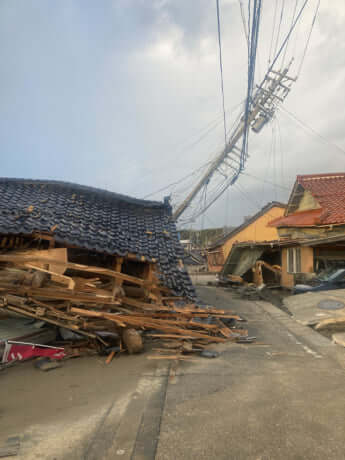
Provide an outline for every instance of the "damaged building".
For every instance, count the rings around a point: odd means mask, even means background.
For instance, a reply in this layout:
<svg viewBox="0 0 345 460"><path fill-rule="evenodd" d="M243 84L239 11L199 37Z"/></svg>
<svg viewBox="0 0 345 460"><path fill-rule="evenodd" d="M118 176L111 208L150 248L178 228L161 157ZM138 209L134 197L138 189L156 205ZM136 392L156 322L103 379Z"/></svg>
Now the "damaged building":
<svg viewBox="0 0 345 460"><path fill-rule="evenodd" d="M340 267L345 267L345 173L301 175L296 178L284 215L270 221L267 225L277 231L277 237L269 241L244 241L233 244L230 252L225 262L221 275L227 279L239 277L245 281L260 284L263 278L255 279L258 274L263 276L264 281L269 284L276 284L287 288L291 288L300 283L304 283L316 277L318 273Z"/></svg>
<svg viewBox="0 0 345 460"><path fill-rule="evenodd" d="M0 179L0 246L1 252L20 249L37 248L42 249L67 248L67 261L79 263L88 262L96 265L114 268L116 265L123 273L141 275L151 263L156 267L162 284L172 290L174 294L191 298L195 296L193 287L182 263L183 249L179 242L175 224L171 217L171 208L168 202L163 203L159 202L141 200L95 188L57 181L10 179Z"/></svg>
<svg viewBox="0 0 345 460"><path fill-rule="evenodd" d="M297 283L307 281L313 274L332 267L345 266L345 173L302 175L298 176L292 190L284 217L271 221L269 225L277 229L282 246L281 251L281 263L282 269L281 282L283 286L290 287Z"/></svg>
<svg viewBox="0 0 345 460"><path fill-rule="evenodd" d="M173 346L167 347L176 359L186 351L190 353L201 350L209 343L239 340L223 321L235 321L237 317L211 307L200 307L195 303L196 294L183 262L184 252L179 240L169 203L141 200L95 188L57 181L13 179L2 178L0 185L0 352L5 360L21 360L25 356L21 347L30 347L24 353L51 353L41 348L47 343L57 342L62 347L53 351L59 358L80 356L80 353L109 353L109 363L115 354L126 350L130 353L143 350L143 340L168 340L174 338ZM39 350L31 348L32 343L38 344ZM12 347L19 347L20 351L14 352Z"/></svg>
<svg viewBox="0 0 345 460"><path fill-rule="evenodd" d="M232 230L212 244L207 250L207 254L208 270L212 272L222 272L224 269L224 265L229 263L228 259L233 247L240 243L250 242L261 243L278 239L278 233L276 228L268 225L270 221L284 215L285 205L281 203L273 201L264 206L261 210L252 216L248 217L241 225Z"/></svg>

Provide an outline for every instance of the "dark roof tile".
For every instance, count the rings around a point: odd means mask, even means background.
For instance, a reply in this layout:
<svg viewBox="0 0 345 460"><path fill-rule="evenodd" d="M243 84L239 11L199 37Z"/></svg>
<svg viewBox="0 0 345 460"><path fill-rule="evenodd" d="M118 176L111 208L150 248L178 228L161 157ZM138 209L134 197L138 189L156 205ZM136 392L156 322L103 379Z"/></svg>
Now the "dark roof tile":
<svg viewBox="0 0 345 460"><path fill-rule="evenodd" d="M140 261L141 255L150 260L157 259L163 282L166 286L174 287L176 294L194 297L195 293L188 274L178 269L178 260L183 257L183 249L179 242L175 224L172 219L170 205L166 202L145 201L103 190L70 183L53 181L0 178L0 233L29 234L36 232L50 232L55 225L54 238L61 244L69 244L104 253L124 256L128 253L134 253Z"/></svg>

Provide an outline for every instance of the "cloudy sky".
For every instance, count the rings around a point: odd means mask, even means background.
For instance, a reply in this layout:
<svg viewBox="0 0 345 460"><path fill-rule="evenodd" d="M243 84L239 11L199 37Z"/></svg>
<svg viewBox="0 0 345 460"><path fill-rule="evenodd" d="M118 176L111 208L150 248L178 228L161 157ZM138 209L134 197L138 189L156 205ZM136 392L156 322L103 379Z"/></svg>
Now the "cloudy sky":
<svg viewBox="0 0 345 460"><path fill-rule="evenodd" d="M180 179L201 166L222 147L223 135L215 0L1 0L0 5L0 52L1 60L0 85L0 141L2 156L2 176L15 177L57 179L91 185L142 198ZM300 75L283 107L304 123L300 124L282 109L260 134L251 134L247 168L235 187L230 190L194 225L207 227L240 224L244 216L254 213L269 200L286 200L296 174L345 171L345 99L345 4L343 0L322 1ZM228 127L234 120L234 109L244 100L247 80L245 39L238 0L220 0L225 94ZM272 38L275 0L265 0L262 13L256 81L260 81L266 70L271 44L274 50L282 0L277 0L276 28ZM289 44L285 62L295 55L292 74L296 74L318 0L309 0L305 14ZM188 181L151 196L160 200L172 191L175 200L182 199L192 184ZM281 40L290 25L295 0L285 0L280 33ZM331 143L329 144L307 129L305 123ZM242 0L246 13L247 1ZM297 9L304 3L298 0Z"/></svg>

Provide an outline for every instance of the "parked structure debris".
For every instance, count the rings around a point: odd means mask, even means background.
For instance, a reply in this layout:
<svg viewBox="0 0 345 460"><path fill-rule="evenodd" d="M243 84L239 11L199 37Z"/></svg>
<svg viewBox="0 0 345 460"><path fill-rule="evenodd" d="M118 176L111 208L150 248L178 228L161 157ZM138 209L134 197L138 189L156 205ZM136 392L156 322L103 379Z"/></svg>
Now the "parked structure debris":
<svg viewBox="0 0 345 460"><path fill-rule="evenodd" d="M278 238L278 232L274 227L267 225L274 219L283 216L286 207L284 204L277 202L270 202L259 211L259 212L245 220L242 225L234 229L208 247L207 253L208 267L209 271L221 272L227 262L228 257L234 245L241 242L261 243L279 239Z"/></svg>
<svg viewBox="0 0 345 460"><path fill-rule="evenodd" d="M305 282L312 278L314 274L330 267L339 266L345 266L345 173L303 175L297 176L284 216L270 222L269 226L277 228L282 247L285 242L289 243L282 250L281 258L282 262L282 274L281 281L283 286L291 287L298 283Z"/></svg>
<svg viewBox="0 0 345 460"><path fill-rule="evenodd" d="M173 355L199 350L209 343L223 342L247 335L247 331L234 329L234 321L242 319L237 315L210 307L201 308L195 304L195 292L182 260L183 250L179 243L169 204L139 200L105 191L63 182L2 179L0 185L0 310L49 323L61 331L70 330L91 344L94 349L108 351L110 363L117 345L126 347L130 353L142 350L142 331L148 337L178 342Z"/></svg>
<svg viewBox="0 0 345 460"><path fill-rule="evenodd" d="M326 279L325 274L331 275L338 268L345 267L345 173L335 173L297 176L284 216L278 218L268 222L267 226L277 229L277 238L270 241L246 241L233 243L220 275L223 280L232 280L239 275L246 282L260 283L256 276L257 270L257 264L260 259L266 264L272 265L279 267L279 279L268 270L268 265L263 266L263 280L265 284L277 284L287 288L293 288L297 284L315 284L315 290L320 279ZM343 283L339 282L339 288ZM336 287L334 283L332 289Z"/></svg>

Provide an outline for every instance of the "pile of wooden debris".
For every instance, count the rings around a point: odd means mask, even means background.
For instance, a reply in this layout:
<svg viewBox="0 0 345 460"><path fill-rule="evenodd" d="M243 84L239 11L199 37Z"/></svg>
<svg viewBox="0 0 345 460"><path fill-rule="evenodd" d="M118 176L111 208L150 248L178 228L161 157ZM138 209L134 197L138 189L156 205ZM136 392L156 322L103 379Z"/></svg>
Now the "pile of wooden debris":
<svg viewBox="0 0 345 460"><path fill-rule="evenodd" d="M156 264L135 262L123 257L113 257L110 265L99 266L69 261L67 248L19 250L13 249L0 255L0 310L50 323L62 330L70 330L87 340L88 344L96 350L108 350L111 358L117 351L126 349L131 353L141 351L143 347L143 339L158 340L162 343L157 352L168 351L168 355L157 355L171 358L182 358L186 355L203 350L208 344L229 341L244 341L247 335L247 331L234 325L242 319L235 314L209 307L201 307L183 298L173 295L172 291L160 284Z"/></svg>

